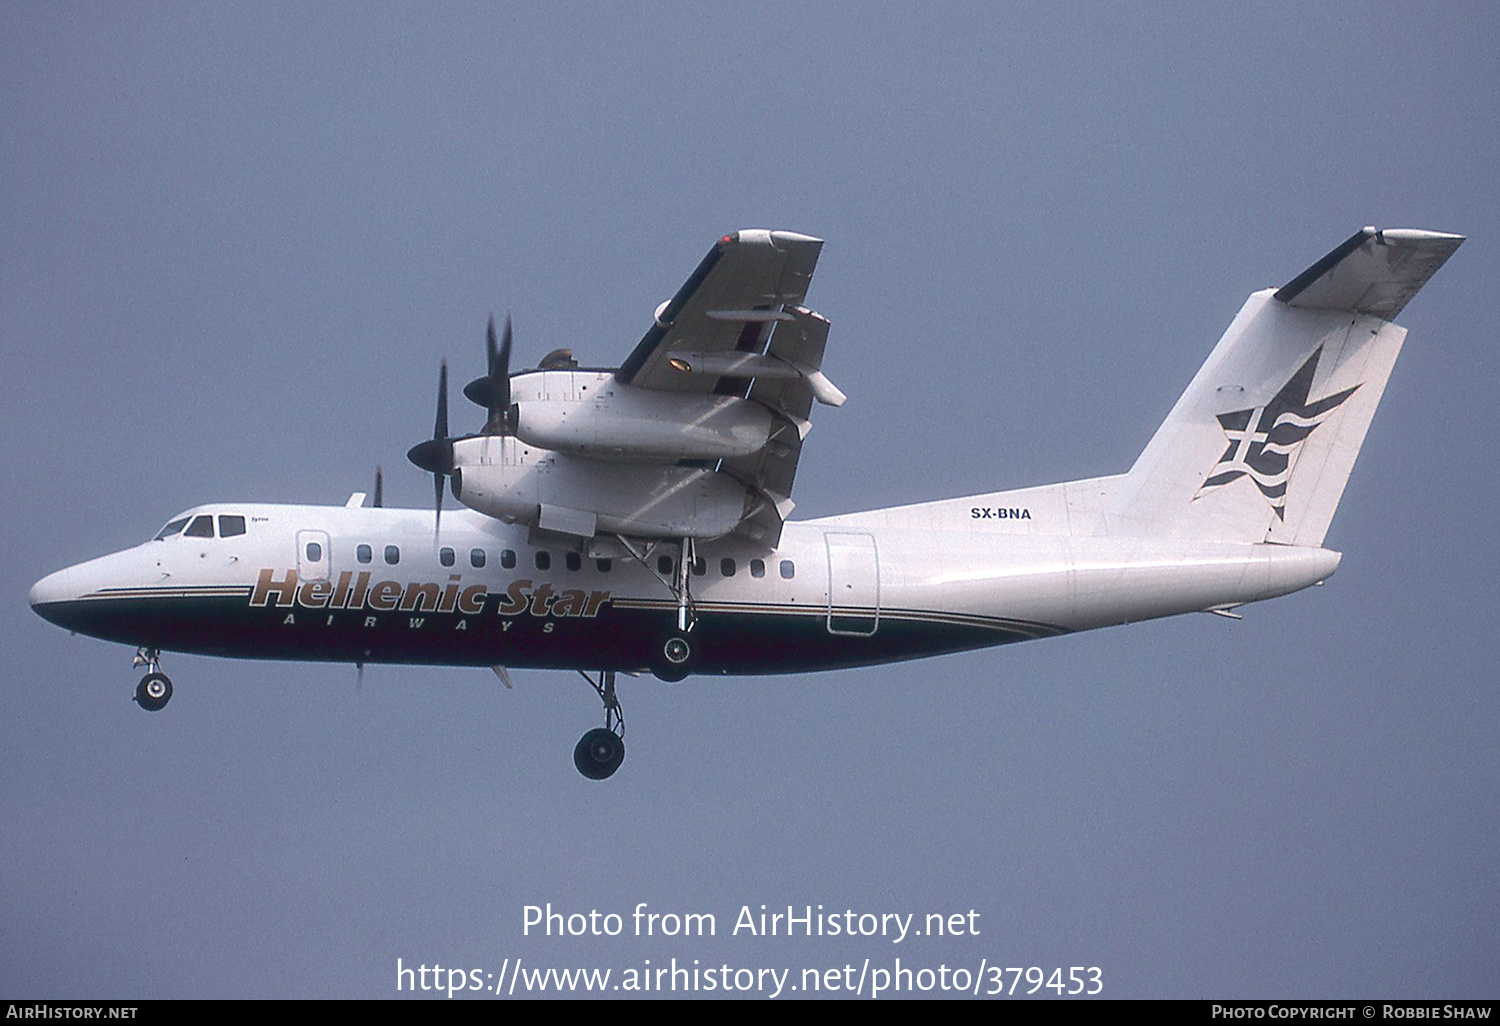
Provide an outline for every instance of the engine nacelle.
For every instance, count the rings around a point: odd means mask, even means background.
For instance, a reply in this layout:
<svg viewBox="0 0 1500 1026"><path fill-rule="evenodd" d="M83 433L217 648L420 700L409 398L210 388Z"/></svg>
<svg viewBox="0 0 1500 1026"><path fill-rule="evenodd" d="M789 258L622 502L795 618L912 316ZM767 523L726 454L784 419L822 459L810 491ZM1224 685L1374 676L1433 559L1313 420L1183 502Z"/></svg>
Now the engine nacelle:
<svg viewBox="0 0 1500 1026"><path fill-rule="evenodd" d="M453 491L461 503L481 513L528 525L588 537L598 533L616 533L637 537L712 539L735 530L754 501L748 489L730 477L705 469L654 463L610 462L539 449L518 438L505 436L486 436L457 440L454 445Z"/></svg>
<svg viewBox="0 0 1500 1026"><path fill-rule="evenodd" d="M754 454L766 445L778 422L766 407L739 397L637 389L606 378L572 397L555 393L524 395L525 375L515 380L517 412L516 436L538 448L608 460L661 461L726 459Z"/></svg>

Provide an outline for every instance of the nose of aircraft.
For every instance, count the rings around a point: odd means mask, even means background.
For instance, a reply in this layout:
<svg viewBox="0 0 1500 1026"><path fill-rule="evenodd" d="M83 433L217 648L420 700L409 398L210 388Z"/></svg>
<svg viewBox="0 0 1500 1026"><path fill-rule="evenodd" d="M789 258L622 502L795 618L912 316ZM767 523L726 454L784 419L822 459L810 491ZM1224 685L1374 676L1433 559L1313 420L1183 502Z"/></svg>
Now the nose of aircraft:
<svg viewBox="0 0 1500 1026"><path fill-rule="evenodd" d="M79 597L76 569L70 567L45 576L32 585L28 594L29 603L38 614L52 622L57 622L56 611L61 605Z"/></svg>
<svg viewBox="0 0 1500 1026"><path fill-rule="evenodd" d="M141 580L142 562L139 552L125 550L62 569L38 580L29 590L28 599L34 611L48 621L67 630L109 640L130 642L143 633L142 614L151 610L138 608L146 604L129 602L131 588Z"/></svg>

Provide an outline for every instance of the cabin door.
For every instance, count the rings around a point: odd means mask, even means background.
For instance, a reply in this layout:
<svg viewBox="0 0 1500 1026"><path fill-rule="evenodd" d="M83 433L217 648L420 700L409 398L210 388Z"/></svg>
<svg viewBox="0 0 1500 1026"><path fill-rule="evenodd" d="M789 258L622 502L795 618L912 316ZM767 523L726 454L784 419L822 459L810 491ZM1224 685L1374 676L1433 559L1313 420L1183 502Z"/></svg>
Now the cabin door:
<svg viewBox="0 0 1500 1026"><path fill-rule="evenodd" d="M877 548L874 536L863 532L831 532L825 532L829 577L827 630L833 634L867 636L875 634L879 623L879 569Z"/></svg>

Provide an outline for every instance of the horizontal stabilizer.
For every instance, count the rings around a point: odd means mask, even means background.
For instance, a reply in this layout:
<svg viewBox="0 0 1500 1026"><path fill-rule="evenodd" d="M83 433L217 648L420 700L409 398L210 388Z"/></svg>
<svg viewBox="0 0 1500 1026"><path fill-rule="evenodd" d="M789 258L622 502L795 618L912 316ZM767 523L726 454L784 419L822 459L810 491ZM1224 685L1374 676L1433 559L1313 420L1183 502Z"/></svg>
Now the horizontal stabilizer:
<svg viewBox="0 0 1500 1026"><path fill-rule="evenodd" d="M1274 298L1293 307L1367 314L1392 321L1461 244L1465 236L1413 229L1382 230L1365 227L1277 291Z"/></svg>

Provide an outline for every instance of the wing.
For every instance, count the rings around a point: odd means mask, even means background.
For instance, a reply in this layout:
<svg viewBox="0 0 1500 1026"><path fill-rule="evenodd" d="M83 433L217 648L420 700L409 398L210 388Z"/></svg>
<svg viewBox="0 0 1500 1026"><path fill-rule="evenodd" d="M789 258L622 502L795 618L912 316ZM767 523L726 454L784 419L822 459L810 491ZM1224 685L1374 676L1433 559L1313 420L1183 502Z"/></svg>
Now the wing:
<svg viewBox="0 0 1500 1026"><path fill-rule="evenodd" d="M719 392L719 374L682 372L669 361L679 354L762 354L771 328L788 317L785 308L803 303L823 241L786 231L745 230L722 237L675 295L658 309L652 326L615 374L623 384L667 391ZM743 394L744 378L736 378L739 390L731 394Z"/></svg>
<svg viewBox="0 0 1500 1026"><path fill-rule="evenodd" d="M764 448L749 456L723 460L718 468L755 492L761 501L748 513L738 532L773 546L792 507L790 494L813 400L840 406L846 397L823 375L821 367L830 322L803 305L823 241L787 231L746 230L722 237L672 299L658 308L654 324L614 375L621 383L646 390L740 396L764 406L775 414L780 425Z"/></svg>

